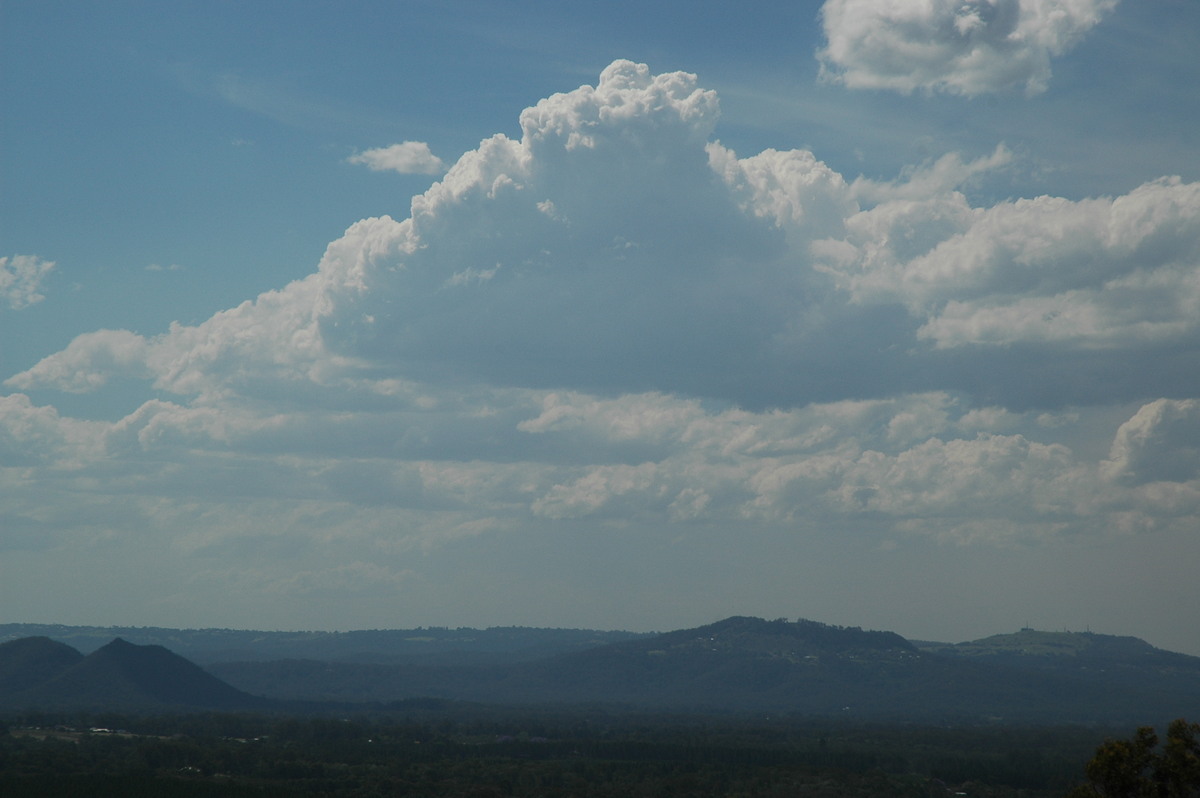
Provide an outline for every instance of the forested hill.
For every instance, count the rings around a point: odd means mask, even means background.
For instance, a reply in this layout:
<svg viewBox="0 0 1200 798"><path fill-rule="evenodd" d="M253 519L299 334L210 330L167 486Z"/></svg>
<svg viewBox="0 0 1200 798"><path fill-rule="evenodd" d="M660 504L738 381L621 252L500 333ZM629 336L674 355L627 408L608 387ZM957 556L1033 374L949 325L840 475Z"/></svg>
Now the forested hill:
<svg viewBox="0 0 1200 798"><path fill-rule="evenodd" d="M66 645L43 637L31 637L0 644L0 708L19 709L102 709L128 711L191 709L224 710L265 709L269 702L244 693L214 677L195 664L160 646L138 646L118 638L85 656Z"/></svg>
<svg viewBox="0 0 1200 798"><path fill-rule="evenodd" d="M1200 714L1200 658L1138 648L1128 660L1111 659L1105 667L1079 667L1079 660L1060 660L1060 667L1016 653L1003 662L972 658L968 649L952 654L923 650L896 634L830 626L814 622L736 617L701 627L625 641L517 664L494 667L433 667L293 660L267 663L217 663L212 671L245 690L293 700L390 701L427 697L499 703L597 703L658 710L764 712L901 720L1027 723L1142 723Z"/></svg>
<svg viewBox="0 0 1200 798"><path fill-rule="evenodd" d="M142 635L168 634L208 652L205 670L247 695L291 701L319 701L375 705L425 699L516 705L591 704L660 711L788 713L884 720L1010 723L1162 723L1177 717L1200 717L1200 658L1158 650L1137 639L1102 635L1023 631L962 644L914 644L895 633L831 626L815 622L733 617L708 625L656 635L517 628L480 630L444 629L337 633L270 633L158 630ZM215 686L198 682L200 670L162 647L111 642L76 663L61 642L44 637L1 644L11 663L0 662L0 681L21 694L27 705L77 702L102 675L134 674L133 661L165 667L219 704ZM39 662L68 675L27 690L18 685ZM157 701L145 680L137 683L112 681L107 693ZM271 652L303 651L302 655L270 659ZM249 648L255 657L237 656ZM230 661L216 661L222 651Z"/></svg>
<svg viewBox="0 0 1200 798"><path fill-rule="evenodd" d="M921 651L954 659L1103 684L1122 691L1142 691L1149 688L1183 697L1200 695L1200 658L1156 648L1136 637L1107 635L1088 632L1049 632L1026 628L1015 633L998 635L953 645L926 643L920 645Z"/></svg>
<svg viewBox="0 0 1200 798"><path fill-rule="evenodd" d="M21 693L74 666L84 658L83 654L67 645L39 635L0 643L0 697Z"/></svg>

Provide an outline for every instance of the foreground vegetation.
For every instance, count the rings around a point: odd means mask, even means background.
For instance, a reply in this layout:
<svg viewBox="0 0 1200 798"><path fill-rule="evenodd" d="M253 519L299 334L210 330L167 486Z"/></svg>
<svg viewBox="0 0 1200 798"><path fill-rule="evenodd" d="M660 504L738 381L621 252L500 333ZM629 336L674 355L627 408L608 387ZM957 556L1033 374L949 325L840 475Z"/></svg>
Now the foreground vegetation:
<svg viewBox="0 0 1200 798"><path fill-rule="evenodd" d="M831 720L630 715L575 710L517 712L451 704L407 707L393 713L348 717L279 717L245 714L152 716L27 714L10 716L0 742L0 796L581 796L952 796L1059 797L1084 779L1084 765L1106 735L1104 730L1077 728L948 728L861 725Z"/></svg>
<svg viewBox="0 0 1200 798"><path fill-rule="evenodd" d="M1152 727L1139 727L1131 739L1105 740L1085 768L1088 781L1071 792L1069 798L1200 798L1200 724L1188 722L1184 719L1177 719L1168 726L1164 745L1158 749L1159 738Z"/></svg>

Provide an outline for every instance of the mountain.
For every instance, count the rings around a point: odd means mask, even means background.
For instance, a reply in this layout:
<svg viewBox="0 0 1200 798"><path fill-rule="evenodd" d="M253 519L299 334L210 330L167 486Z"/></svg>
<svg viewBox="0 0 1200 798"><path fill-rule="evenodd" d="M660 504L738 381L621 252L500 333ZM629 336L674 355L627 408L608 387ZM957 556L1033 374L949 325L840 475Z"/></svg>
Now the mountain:
<svg viewBox="0 0 1200 798"><path fill-rule="evenodd" d="M593 700L609 700L667 708L785 712L885 719L912 718L955 720L1003 719L1014 722L1047 719L1060 712L1080 721L1100 720L1111 709L1101 690L1050 674L1035 678L1015 670L924 653L897 634L823 625L812 621L767 621L755 618L731 618L712 625L670 633L651 641L637 641L556 658L543 664L533 681L554 687L562 698L572 691Z"/></svg>
<svg viewBox="0 0 1200 798"><path fill-rule="evenodd" d="M499 666L462 661L456 666L437 667L426 664L393 665L305 660L268 662L213 663L210 667L228 681L280 697L331 700L392 700L426 696L449 697L476 701L561 702L600 701L658 705L710 705L713 699L724 706L744 699L753 704L761 691L780 688L779 680L797 662L811 669L824 657L826 663L901 661L920 656L908 642L894 633L832 627L809 621L788 622L736 617L707 626L602 645L522 663Z"/></svg>
<svg viewBox="0 0 1200 798"><path fill-rule="evenodd" d="M1146 669L1153 669L1159 676L1184 675L1200 678L1200 658L1158 649L1136 637L1107 635L1088 632L1050 632L1025 628L1016 633L996 635L974 641L955 644L923 643L919 646L922 650L952 657L1043 670L1059 670L1094 676L1107 673L1109 678L1120 678L1122 673L1140 679Z"/></svg>
<svg viewBox="0 0 1200 798"><path fill-rule="evenodd" d="M1047 632L1027 628L1015 633L998 635L953 645L928 643L922 644L920 650L954 659L987 664L1039 674L1052 674L1078 682L1100 685L1106 690L1141 693L1151 691L1182 698L1196 695L1200 688L1200 658L1158 649L1136 637L1107 635L1088 632Z"/></svg>
<svg viewBox="0 0 1200 798"><path fill-rule="evenodd" d="M515 705L590 704L650 711L733 712L952 723L1008 723L1159 724L1177 717L1200 717L1200 658L1159 650L1136 638L1027 630L960 644L914 643L892 632L830 626L815 622L733 617L709 625L655 635L626 635L608 643L603 635L570 630L430 630L429 641L409 632L349 634L320 641L336 659L304 658L209 663L206 670L159 645L137 645L118 638L85 656L58 641L37 637L0 643L0 708L108 708L128 710L279 708L254 694L285 700L353 702L375 709L388 702L433 699ZM340 643L369 644L358 662ZM431 641L439 650L420 648Z"/></svg>
<svg viewBox="0 0 1200 798"><path fill-rule="evenodd" d="M954 653L921 649L894 633L831 626L804 620L793 622L736 617L705 626L556 655L538 661L504 666L424 667L294 660L270 663L229 663L212 665L214 672L244 689L285 698L387 701L428 697L500 703L601 703L654 710L785 713L878 719L964 722L1059 723L1139 723L1200 714L1200 659L1096 637L1090 644L1110 654L1107 668L1052 667L1042 658L1031 664L1023 656L977 656L969 644ZM1164 662L1175 670L1165 682Z"/></svg>
<svg viewBox="0 0 1200 798"><path fill-rule="evenodd" d="M446 665L470 661L480 665L530 661L558 654L654 635L619 631L514 627L493 627L488 629L429 627L410 629L364 630L341 632L307 631L270 631L219 629L177 629L153 627L94 627L36 624L0 624L0 641L43 635L89 654L116 637L141 645L159 645L202 665L213 662L301 659Z"/></svg>
<svg viewBox="0 0 1200 798"><path fill-rule="evenodd" d="M83 654L69 646L44 637L29 637L0 644L0 696L17 693L30 688L68 669L83 659Z"/></svg>
<svg viewBox="0 0 1200 798"><path fill-rule="evenodd" d="M40 638L11 641L0 648L0 673L13 672L16 676L0 694L0 704L14 707L141 710L152 709L248 709L264 707L267 702L234 688L187 660L160 646L137 646L119 638L85 656L75 652L75 662L68 663L70 647ZM34 671L23 664L34 658L53 665L37 679Z"/></svg>

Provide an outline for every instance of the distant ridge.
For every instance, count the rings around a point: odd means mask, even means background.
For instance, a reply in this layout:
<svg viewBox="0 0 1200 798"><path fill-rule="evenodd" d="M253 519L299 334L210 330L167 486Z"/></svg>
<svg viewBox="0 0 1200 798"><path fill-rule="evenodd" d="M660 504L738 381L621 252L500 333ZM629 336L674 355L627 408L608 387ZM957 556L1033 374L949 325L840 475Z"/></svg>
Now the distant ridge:
<svg viewBox="0 0 1200 798"><path fill-rule="evenodd" d="M1137 656L1154 652L1165 653L1137 637L1108 635L1090 632L1064 632L1041 631L1026 627L1015 633L998 634L977 640L950 645L933 643L924 644L923 648L960 656L1005 658L1014 656L1029 657L1089 656L1114 657Z"/></svg>
<svg viewBox="0 0 1200 798"><path fill-rule="evenodd" d="M519 662L631 639L650 637L654 634L578 629L517 627L463 628L430 627L345 631L271 631L210 628L202 629L179 629L156 627L102 627L0 623L0 641L41 635L66 644L87 654L117 637L139 645L160 645L200 665L213 662L297 659L341 660L363 662L418 662L439 664L460 663L466 658L478 663Z"/></svg>
<svg viewBox="0 0 1200 798"><path fill-rule="evenodd" d="M942 704L934 687L945 684L943 662L925 657L898 633L833 626L802 619L793 622L736 616L708 625L556 658L537 671L537 679L577 689L583 681L593 698L684 708L771 710L824 714L889 714L893 712L923 712Z"/></svg>
<svg viewBox="0 0 1200 798"><path fill-rule="evenodd" d="M264 706L266 702L234 688L187 660L160 646L138 646L118 638L86 656L64 645L40 637L9 642L0 647L0 673L12 672L16 675L0 694L0 702L12 707L115 709L247 709ZM54 666L43 670L39 679L29 662L33 658ZM74 652L75 661L68 664L69 652Z"/></svg>
<svg viewBox="0 0 1200 798"><path fill-rule="evenodd" d="M213 664L213 671L241 688L276 697L349 701L390 701L431 698L497 703L591 703L666 711L766 712L892 720L1006 723L1144 723L1200 714L1200 658L1159 651L1143 643L1112 642L1097 634L1088 645L1129 652L1131 656L1106 661L1103 667L1085 658L1036 658L1018 653L1004 660L973 656L968 646L953 654L921 649L895 633L831 626L815 622L733 617L711 624L505 666L426 667L302 660Z"/></svg>
<svg viewBox="0 0 1200 798"><path fill-rule="evenodd" d="M1156 691L1183 697L1200 695L1200 658L1159 649L1136 637L1108 635L1091 632L1050 632L1025 628L1015 633L998 635L954 645L922 644L923 651L962 660L1038 673L1055 674L1087 682L1100 683L1127 691Z"/></svg>
<svg viewBox="0 0 1200 798"><path fill-rule="evenodd" d="M63 707L250 709L269 701L290 701L295 711L317 710L316 701L380 710L395 702L434 700L516 705L589 704L642 711L739 712L953 723L1010 723L1159 724L1178 717L1200 717L1200 658L1159 650L1136 638L1084 633L1023 631L960 644L914 643L893 632L834 626L808 620L774 620L737 616L706 625L654 635L607 634L577 630L541 630L529 628L400 630L316 636L315 645L328 656L208 663L207 671L161 646L114 640L85 656L45 637L0 644L0 702L0 708Z"/></svg>

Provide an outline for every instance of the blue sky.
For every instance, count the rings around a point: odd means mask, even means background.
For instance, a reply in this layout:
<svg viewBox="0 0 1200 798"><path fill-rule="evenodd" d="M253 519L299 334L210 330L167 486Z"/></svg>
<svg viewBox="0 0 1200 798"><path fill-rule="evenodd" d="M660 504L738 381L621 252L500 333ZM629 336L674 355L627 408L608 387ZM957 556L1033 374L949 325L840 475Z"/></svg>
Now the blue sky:
<svg viewBox="0 0 1200 798"><path fill-rule="evenodd" d="M1157 645L1200 655L1193 571L1200 549L1200 67L1200 6L1177 0L944 0L898 11L876 0L816 3L315 3L3 3L0 19L0 602L9 621L271 628L534 625L668 630L736 614L799 617L956 641L1027 625L1141 635Z"/></svg>

